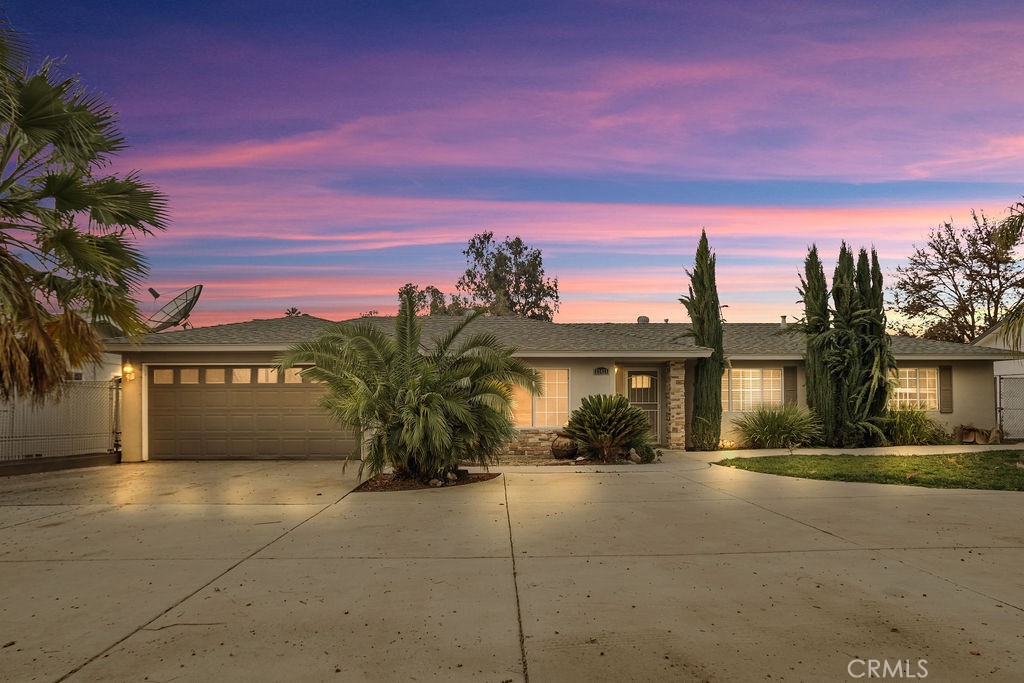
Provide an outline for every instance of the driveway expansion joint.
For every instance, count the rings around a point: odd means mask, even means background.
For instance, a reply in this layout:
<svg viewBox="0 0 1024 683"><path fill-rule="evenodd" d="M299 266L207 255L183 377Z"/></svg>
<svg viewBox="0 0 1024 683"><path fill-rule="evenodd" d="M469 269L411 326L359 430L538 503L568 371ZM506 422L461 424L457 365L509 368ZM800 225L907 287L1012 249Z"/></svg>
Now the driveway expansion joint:
<svg viewBox="0 0 1024 683"><path fill-rule="evenodd" d="M508 494L508 480L502 476L505 498L505 504L509 538L509 546L513 572L513 580L520 651L524 682L529 683L528 663L525 645L525 639L522 616L522 608L518 580L518 572L513 532Z"/></svg>

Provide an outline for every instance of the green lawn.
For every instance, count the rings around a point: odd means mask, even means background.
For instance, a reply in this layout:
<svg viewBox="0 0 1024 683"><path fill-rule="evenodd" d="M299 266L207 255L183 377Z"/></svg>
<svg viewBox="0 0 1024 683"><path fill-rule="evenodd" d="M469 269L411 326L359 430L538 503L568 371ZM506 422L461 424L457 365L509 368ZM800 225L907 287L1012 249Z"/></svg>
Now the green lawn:
<svg viewBox="0 0 1024 683"><path fill-rule="evenodd" d="M725 459L714 464L758 472L786 476L825 480L908 485L937 488L956 488L1024 491L1024 469L1016 466L1022 451L990 451L989 452L934 455L894 456L854 455L790 455Z"/></svg>

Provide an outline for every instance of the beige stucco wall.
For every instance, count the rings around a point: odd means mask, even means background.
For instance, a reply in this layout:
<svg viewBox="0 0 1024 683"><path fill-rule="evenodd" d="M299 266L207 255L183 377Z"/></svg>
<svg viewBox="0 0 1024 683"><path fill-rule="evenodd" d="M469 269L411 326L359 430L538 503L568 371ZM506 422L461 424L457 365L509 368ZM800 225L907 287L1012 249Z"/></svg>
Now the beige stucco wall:
<svg viewBox="0 0 1024 683"><path fill-rule="evenodd" d="M277 353L265 352L209 352L205 353L165 352L161 353L129 353L123 355L123 362L130 362L135 369L135 380L122 383L122 460L126 462L142 461L146 455L144 419L146 369L153 365L177 364L188 365L232 364L247 365L262 364L273 365ZM527 358L527 363L536 368L562 369L569 368L569 411L578 408L584 396L600 393L615 393L615 364L613 359ZM608 369L608 375L595 375L594 370L600 366Z"/></svg>
<svg viewBox="0 0 1024 683"><path fill-rule="evenodd" d="M594 394L609 394L614 393L615 389L614 361L610 359L589 359L545 358L525 358L525 362L538 369L569 369L569 408L570 412L579 407L583 397ZM595 375L594 370L600 366L608 370L608 375Z"/></svg>
<svg viewBox="0 0 1024 683"><path fill-rule="evenodd" d="M991 428L997 425L994 378L991 361L921 361L901 360L897 365L904 368L919 367L936 368L941 365L951 366L953 379L953 413L941 413L937 410L928 412L929 416L950 432L960 425L971 425L981 428ZM797 366L797 403L806 407L806 374L803 362L735 361L731 365L737 368ZM723 417L722 440L728 442L738 440L739 436L732 421L742 413L724 412Z"/></svg>
<svg viewBox="0 0 1024 683"><path fill-rule="evenodd" d="M998 425L996 411L995 382L993 374L993 363L989 361L908 361L904 360L897 363L900 368L951 366L953 381L953 413L941 413L937 411L929 411L927 415L950 431L960 425L970 425L980 428L990 429Z"/></svg>

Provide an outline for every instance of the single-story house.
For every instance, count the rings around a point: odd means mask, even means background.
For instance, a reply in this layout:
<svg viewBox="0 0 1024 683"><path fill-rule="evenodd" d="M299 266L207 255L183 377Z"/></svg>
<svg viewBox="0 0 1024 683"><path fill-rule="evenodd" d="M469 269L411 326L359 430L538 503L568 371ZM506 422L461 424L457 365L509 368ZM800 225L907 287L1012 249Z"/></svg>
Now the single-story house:
<svg viewBox="0 0 1024 683"><path fill-rule="evenodd" d="M123 338L108 340L107 349L122 354L122 459L128 461L155 459L335 457L353 452L356 438L330 422L315 404L323 389L293 370L279 373L274 361L290 344L314 337L334 323L303 315L148 334L134 344ZM641 316L637 323L557 323L506 317L482 317L470 329L493 333L541 372L546 386L542 397L519 394L514 416L521 437L514 448L529 452L546 450L553 435L587 394L620 393L648 414L658 442L666 448L685 448L692 412L691 389L694 363L711 353L694 343L687 324L651 323ZM922 407L949 429L964 423L987 429L997 425L993 362L1013 357L1007 350L894 336L893 349L900 368L894 404ZM723 439L733 439L732 418L762 404L805 403L804 336L783 320L779 323L725 323L724 346L729 365L723 377ZM424 316L424 340L439 336L460 319L449 316ZM395 318L383 316L368 318L390 332Z"/></svg>

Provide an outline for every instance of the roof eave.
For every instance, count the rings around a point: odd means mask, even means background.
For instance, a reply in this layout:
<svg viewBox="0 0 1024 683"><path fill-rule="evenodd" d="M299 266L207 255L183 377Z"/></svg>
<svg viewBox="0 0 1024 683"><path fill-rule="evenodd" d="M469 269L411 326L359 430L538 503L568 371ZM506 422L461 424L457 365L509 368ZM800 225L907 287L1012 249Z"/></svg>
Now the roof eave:
<svg viewBox="0 0 1024 683"><path fill-rule="evenodd" d="M284 351L294 344L288 343L262 344L197 344L163 343L161 344L107 344L106 348L108 352L117 353L142 353L175 352L205 353L210 352L251 352Z"/></svg>
<svg viewBox="0 0 1024 683"><path fill-rule="evenodd" d="M109 344L105 346L109 353L171 353L186 352L190 353L233 352L282 352L290 348L293 344L194 344L165 343L161 344ZM604 349L602 350L544 350L516 351L515 356L523 358L539 358L556 357L579 358L651 358L666 359L711 357L711 349L690 349L674 351L625 351Z"/></svg>
<svg viewBox="0 0 1024 683"><path fill-rule="evenodd" d="M905 360L964 361L987 361L1010 360L1020 357L1009 354L945 354L923 353L909 353L906 352L894 354L896 361Z"/></svg>

